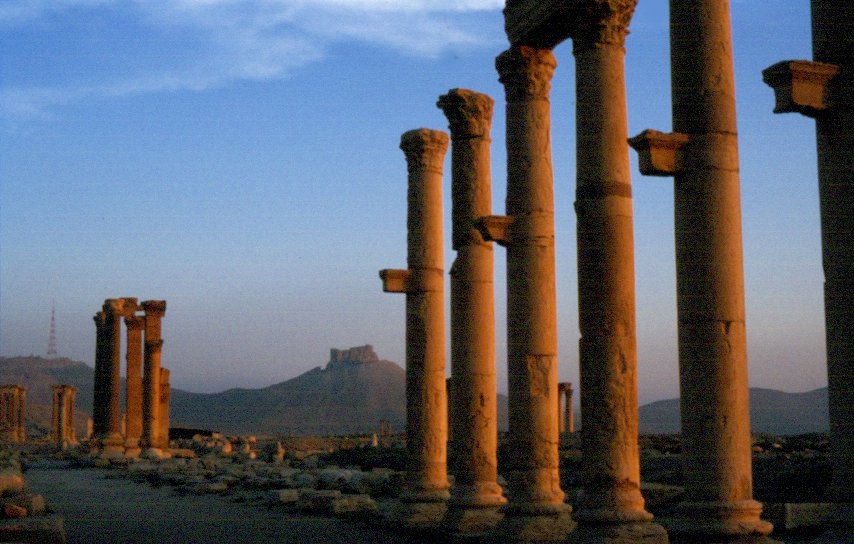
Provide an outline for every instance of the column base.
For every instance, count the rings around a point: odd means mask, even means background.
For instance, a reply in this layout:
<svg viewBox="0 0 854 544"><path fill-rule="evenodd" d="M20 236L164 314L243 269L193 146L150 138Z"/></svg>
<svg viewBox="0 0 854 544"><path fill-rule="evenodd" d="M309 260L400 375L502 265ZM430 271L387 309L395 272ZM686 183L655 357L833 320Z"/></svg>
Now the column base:
<svg viewBox="0 0 854 544"><path fill-rule="evenodd" d="M171 457L170 453L158 448L149 447L142 450L140 456L141 458L148 459L166 459Z"/></svg>
<svg viewBox="0 0 854 544"><path fill-rule="evenodd" d="M138 447L128 447L125 449L124 456L127 458L140 458L142 450Z"/></svg>
<svg viewBox="0 0 854 544"><path fill-rule="evenodd" d="M502 508L503 518L490 534L490 540L496 542L557 542L565 540L577 525L572 519L572 509L570 505L563 503L529 503L515 504L511 503Z"/></svg>
<svg viewBox="0 0 854 544"><path fill-rule="evenodd" d="M407 500L396 501L382 514L385 521L411 530L424 531L439 531L447 511L447 502L443 501L423 502L416 502Z"/></svg>
<svg viewBox="0 0 854 544"><path fill-rule="evenodd" d="M773 531L773 525L761 519L762 503L752 500L727 502L685 502L678 506L676 517L659 520L671 535L671 541L677 542L689 540L700 542L763 542L760 537L765 537Z"/></svg>

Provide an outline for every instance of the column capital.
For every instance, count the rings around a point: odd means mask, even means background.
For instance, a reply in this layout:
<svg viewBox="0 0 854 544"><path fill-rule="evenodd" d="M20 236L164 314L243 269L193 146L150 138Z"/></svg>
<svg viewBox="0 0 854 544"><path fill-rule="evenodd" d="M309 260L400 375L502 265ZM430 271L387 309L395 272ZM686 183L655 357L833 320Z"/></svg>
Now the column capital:
<svg viewBox="0 0 854 544"><path fill-rule="evenodd" d="M166 300L148 300L142 302L140 306L145 313L149 317L162 317L165 315L166 307Z"/></svg>
<svg viewBox="0 0 854 544"><path fill-rule="evenodd" d="M639 160L639 168L643 175L668 177L675 175L684 169L681 150L691 140L688 135L680 133L665 133L651 129L647 129L628 140L629 145L638 152Z"/></svg>
<svg viewBox="0 0 854 544"><path fill-rule="evenodd" d="M762 71L763 81L774 90L776 103L773 113L782 113L797 112L809 117L816 117L832 107L832 91L831 82L840 71L837 65L819 62L798 60L781 61Z"/></svg>
<svg viewBox="0 0 854 544"><path fill-rule="evenodd" d="M448 147L449 137L444 131L423 128L404 132L401 137L400 148L405 154L409 173L426 170L442 173L444 164L444 157Z"/></svg>
<svg viewBox="0 0 854 544"><path fill-rule="evenodd" d="M159 352L162 348L164 341L161 339L155 339L153 340L145 340L145 349L154 352Z"/></svg>
<svg viewBox="0 0 854 544"><path fill-rule="evenodd" d="M472 139L476 138L489 139L494 104L494 100L487 95L466 89L454 88L444 95L440 96L437 105L444 113L448 120L452 139Z"/></svg>
<svg viewBox="0 0 854 544"><path fill-rule="evenodd" d="M566 2L568 11L566 16L570 23L570 34L573 41L574 50L584 49L606 44L611 45L624 46L625 39L629 32L628 28L638 0L574 0Z"/></svg>
<svg viewBox="0 0 854 544"><path fill-rule="evenodd" d="M145 322L145 318L141 316L125 316L124 321L128 331L135 330L143 330Z"/></svg>
<svg viewBox="0 0 854 544"><path fill-rule="evenodd" d="M105 322L106 314L102 311L98 311L93 317L93 319L95 323L97 328L100 328L104 326Z"/></svg>
<svg viewBox="0 0 854 544"><path fill-rule="evenodd" d="M551 88L551 82L557 62L551 50L521 45L512 47L499 55L496 59L496 68L499 73L499 80L505 87L505 93L507 101L518 101L524 99L548 99Z"/></svg>
<svg viewBox="0 0 854 544"><path fill-rule="evenodd" d="M137 311L138 307L137 298L133 297L120 297L122 298L106 299L103 305L103 312L118 316L132 316Z"/></svg>

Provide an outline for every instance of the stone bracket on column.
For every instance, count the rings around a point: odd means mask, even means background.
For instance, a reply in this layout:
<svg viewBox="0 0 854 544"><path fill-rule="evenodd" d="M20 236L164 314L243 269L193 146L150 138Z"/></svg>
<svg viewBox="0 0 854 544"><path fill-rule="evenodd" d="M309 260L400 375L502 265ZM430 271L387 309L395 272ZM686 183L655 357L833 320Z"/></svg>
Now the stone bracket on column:
<svg viewBox="0 0 854 544"><path fill-rule="evenodd" d="M765 69L762 73L764 82L774 90L776 103L773 113L784 113L795 112L810 117L815 117L833 106L833 100L831 82L839 72L839 67L833 64L819 62L798 60L781 61Z"/></svg>
<svg viewBox="0 0 854 544"><path fill-rule="evenodd" d="M383 269L378 273L383 283L383 291L391 293L413 293L424 292L443 291L443 271L436 269Z"/></svg>
<svg viewBox="0 0 854 544"><path fill-rule="evenodd" d="M667 177L682 172L684 165L682 149L691 139L690 135L679 133L665 133L648 129L629 139L629 145L637 151L639 159L639 167L642 175Z"/></svg>
<svg viewBox="0 0 854 544"><path fill-rule="evenodd" d="M481 218L476 221L476 227L481 233L485 241L493 241L502 246L507 246L511 241L510 228L516 218L509 216L500 216L494 215Z"/></svg>

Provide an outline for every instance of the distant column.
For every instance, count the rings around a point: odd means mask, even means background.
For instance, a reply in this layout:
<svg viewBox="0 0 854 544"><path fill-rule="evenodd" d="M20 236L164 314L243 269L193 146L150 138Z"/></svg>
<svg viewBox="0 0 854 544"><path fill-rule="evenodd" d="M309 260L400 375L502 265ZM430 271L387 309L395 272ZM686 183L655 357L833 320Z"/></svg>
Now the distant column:
<svg viewBox="0 0 854 544"><path fill-rule="evenodd" d="M160 372L160 385L159 408L159 421L160 425L159 432L160 447L168 451L169 445L170 409L171 388L170 383L170 370L161 367Z"/></svg>
<svg viewBox="0 0 854 544"><path fill-rule="evenodd" d="M0 438L11 443L24 443L26 439L25 416L25 404L27 391L24 387L14 384L0 386L0 399L2 399L2 408L4 408L0 414Z"/></svg>
<svg viewBox="0 0 854 544"><path fill-rule="evenodd" d="M74 406L76 390L73 386L67 385L53 385L53 427L51 433L51 437L59 448L64 450L77 443L74 425Z"/></svg>
<svg viewBox="0 0 854 544"><path fill-rule="evenodd" d="M565 503L559 477L557 389L557 340L554 229L554 195L550 139L550 88L556 62L551 50L525 46L514 46L497 57L496 64L500 81L505 87L506 109L507 181L506 216L485 217L479 224L486 240L493 240L506 247L507 277L507 311L509 406L508 504L505 508L505 517L497 531L515 540L561 540L572 529L571 508Z"/></svg>
<svg viewBox="0 0 854 544"><path fill-rule="evenodd" d="M452 142L452 189L453 247L458 254L451 268L451 358L453 389L451 409L455 446L455 482L451 492L450 509L455 531L465 533L483 532L498 521L497 507L507 502L497 481L497 399L495 365L495 333L492 244L486 241L476 227L475 220L491 215L490 131L494 102L489 96L464 89L453 89L439 98L438 105L448 118Z"/></svg>
<svg viewBox="0 0 854 544"><path fill-rule="evenodd" d="M561 433L574 433L573 391L571 382L563 382L559 384L559 396L560 424L560 429Z"/></svg>
<svg viewBox="0 0 854 544"><path fill-rule="evenodd" d="M127 363L126 371L125 430L125 455L129 457L137 457L140 453L140 441L142 433L142 406L143 402L142 381L142 368L143 350L142 337L145 321L144 317L134 316L127 316L124 320L126 325L127 339L126 353Z"/></svg>
<svg viewBox="0 0 854 544"><path fill-rule="evenodd" d="M166 310L166 302L161 300L151 300L140 303L144 314L144 364L143 387L143 421L141 445L145 449L144 453L159 457L160 433L160 420L159 416L160 406L160 375L161 353L163 341L161 337L162 326L161 322Z"/></svg>
<svg viewBox="0 0 854 544"><path fill-rule="evenodd" d="M839 532L825 535L823 542L854 541L854 421L851 416L854 405L854 279L854 129L854 40L852 34L854 7L853 3L828 0L812 0L813 61L784 61L763 71L764 81L774 88L777 101L774 113L797 112L816 119L816 125L823 264L830 428L830 457L833 463L833 479L827 494L838 506L834 517L846 526Z"/></svg>
<svg viewBox="0 0 854 544"><path fill-rule="evenodd" d="M415 525L437 522L444 513L444 502L449 498L447 472L447 402L445 368L442 185L443 163L448 144L448 134L437 130L419 129L403 133L400 146L406 156L408 171L408 270L381 270L384 291L406 293L407 472L403 500L408 510L402 513L404 523Z"/></svg>
<svg viewBox="0 0 854 544"><path fill-rule="evenodd" d="M106 453L124 453L124 440L122 436L121 426L122 420L120 398L121 372L121 328L122 318L135 312L137 307L137 299L130 297L107 299L102 307L105 315L104 334L106 363L103 378L106 428L100 437Z"/></svg>
<svg viewBox="0 0 854 544"><path fill-rule="evenodd" d="M104 311L100 311L95 314L93 318L96 328L96 346L95 353L93 399L92 416L92 436L99 437L106 433L107 428L106 415L106 405L108 402L106 398L105 379L105 370L108 364L107 362L108 358L106 352L107 344L106 337L106 315Z"/></svg>
<svg viewBox="0 0 854 544"><path fill-rule="evenodd" d="M752 498L751 440L749 415L738 148L729 3L716 0L670 0L670 16L673 110L673 135L647 131L632 139L632 146L638 149L642 173L675 176L675 227L682 440L685 498L676 520L665 524L679 538L714 539L767 535L773 526L759 518L763 505Z"/></svg>

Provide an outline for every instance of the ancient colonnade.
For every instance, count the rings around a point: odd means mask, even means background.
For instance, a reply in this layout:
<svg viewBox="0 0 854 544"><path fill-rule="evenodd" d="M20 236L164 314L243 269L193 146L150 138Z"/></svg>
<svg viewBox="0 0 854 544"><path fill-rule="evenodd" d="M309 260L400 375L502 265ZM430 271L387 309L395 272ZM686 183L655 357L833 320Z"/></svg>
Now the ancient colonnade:
<svg viewBox="0 0 854 544"><path fill-rule="evenodd" d="M816 127L823 271L830 430L830 457L833 463L833 476L828 496L837 505L836 518L842 525L841 532L827 535L826 542L851 541L854 530L854 424L850 413L854 400L854 263L854 129L854 39L852 31L854 7L851 3L828 0L813 0L811 4L813 61L794 60L781 62L763 71L764 81L774 89L776 100L775 113L796 112L815 119Z"/></svg>
<svg viewBox="0 0 854 544"><path fill-rule="evenodd" d="M7 385L0 385L0 439L13 443L24 443L27 437L25 423L25 405L27 389L19 385L13 384Z"/></svg>
<svg viewBox="0 0 854 544"><path fill-rule="evenodd" d="M106 300L102 309L94 317L97 331L93 412L93 429L98 449L107 454L135 457L140 455L161 456L168 447L169 404L168 371L159 365L162 344L161 321L165 314L166 302L161 300L149 300L138 304L136 298L126 297ZM122 319L126 329L126 409L123 420L120 409L121 331Z"/></svg>
<svg viewBox="0 0 854 544"><path fill-rule="evenodd" d="M495 60L506 99L507 191L505 216L489 216L489 193L488 147L492 105L488 97L457 88L438 100L449 119L453 145L453 244L458 256L451 270L452 411L458 488L453 488L447 518L452 532L483 532L497 517L480 516L480 522L458 523L479 501L487 512L505 500L492 470L494 428L489 428L494 369L492 295L491 240L506 248L508 356L510 426L506 503L495 531L507 540L667 543L669 533L648 514L640 491L632 196L628 143L638 151L642 174L674 177L679 352L685 500L666 527L677 538L704 539L764 538L773 527L759 518L763 505L753 499L748 399L738 159L729 4L715 0L671 0L670 19L674 133L647 132L628 140L624 68L625 40L637 0L508 0L504 13L510 48ZM409 221L409 271L381 271L385 290L407 293L407 395L410 448L411 482L424 481L428 456L434 469L442 466L440 437L448 435L446 413L435 404L445 386L438 352L429 373L423 371L430 347L422 343L428 331L441 331L441 279L424 283L424 267L441 273L441 257L426 265L416 256L441 252L441 159L446 138L426 129L405 134L404 141L419 135L419 151L431 147L431 156L407 154L410 176ZM589 424L582 426L582 493L571 517L558 476L558 434L571 426L571 387L558 386L554 250L554 211L550 140L550 81L557 64L551 49L571 38L576 67L577 177L576 196L582 415ZM841 352L854 345L849 330L829 326L852 311L851 267L853 240L826 241L825 246L840 254L825 259L828 278L828 345ZM837 177L850 174L851 140L832 134L824 139L847 142L826 165ZM851 460L850 425L840 411L835 429L847 456ZM834 195L834 217L854 218L849 195ZM838 382L839 408L851 406L850 374ZM417 199L428 176L435 189L433 200ZM447 477L431 471L432 490L447 489ZM838 134L850 118L850 107L836 121ZM562 395L569 395L562 425L559 416ZM848 359L830 374L845 372ZM850 482L850 464L840 472Z"/></svg>
<svg viewBox="0 0 854 544"><path fill-rule="evenodd" d="M76 405L76 394L77 390L74 386L68 385L53 385L52 417L51 430L50 437L60 449L66 449L78 443L74 421Z"/></svg>

